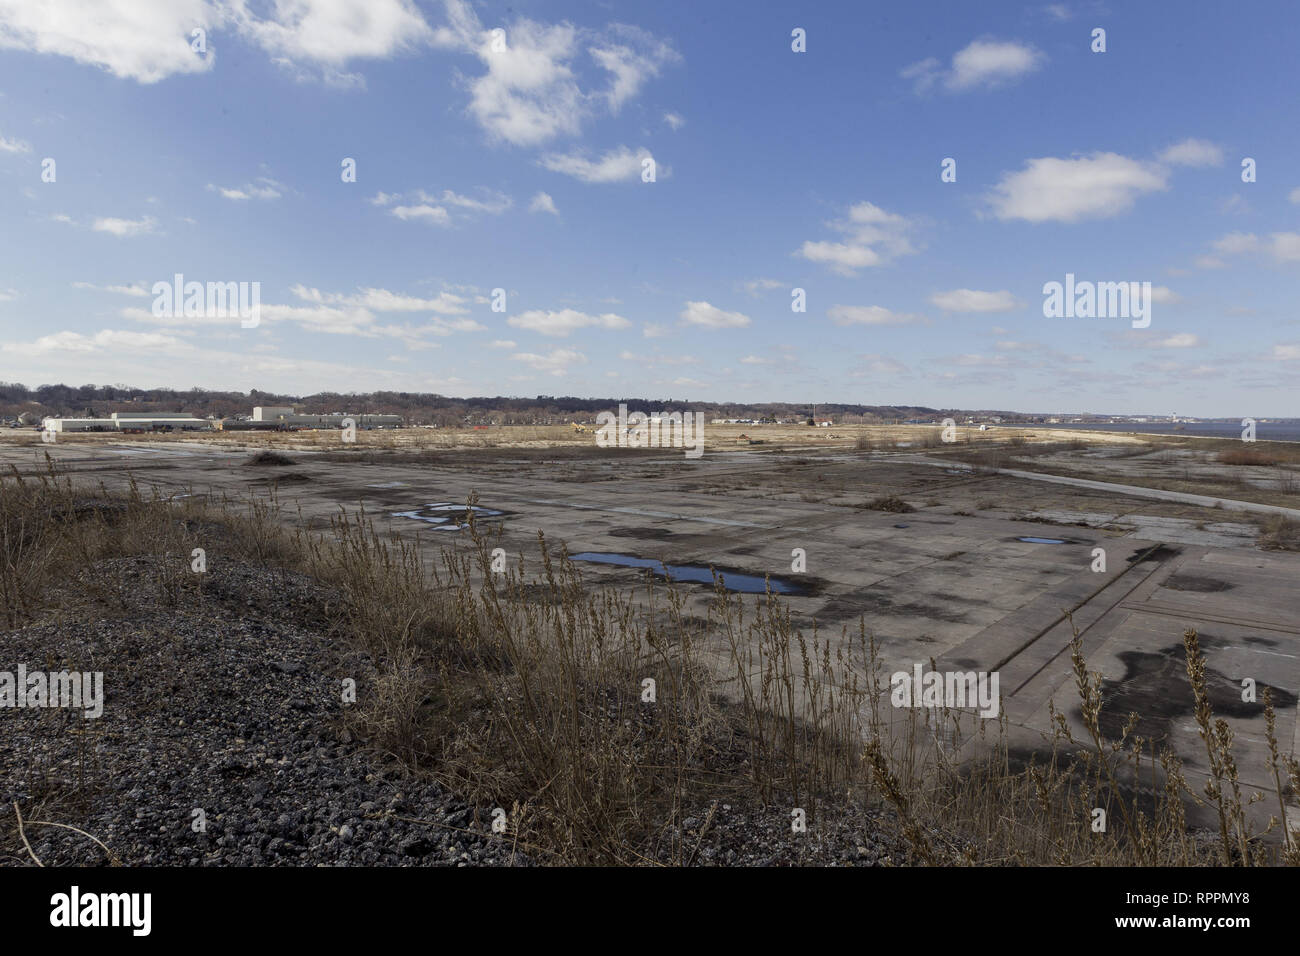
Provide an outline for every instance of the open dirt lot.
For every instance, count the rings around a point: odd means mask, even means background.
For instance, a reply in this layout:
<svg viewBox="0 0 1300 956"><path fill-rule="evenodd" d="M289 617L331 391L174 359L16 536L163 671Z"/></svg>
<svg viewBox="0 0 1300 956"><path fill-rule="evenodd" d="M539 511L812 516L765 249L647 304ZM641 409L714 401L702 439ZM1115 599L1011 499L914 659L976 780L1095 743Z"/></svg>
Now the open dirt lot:
<svg viewBox="0 0 1300 956"><path fill-rule="evenodd" d="M0 464L29 474L46 468L45 455L75 476L112 489L132 480L165 496L276 497L293 520L327 533L333 516L364 509L378 528L417 543L431 555L467 546L455 518L472 495L511 561L533 559L538 535L582 558L585 583L631 588L652 572L620 564L625 558L683 566L679 578L716 569L737 588L769 576L800 626L849 639L862 621L878 642L887 673L934 660L941 667L998 671L1005 712L1027 751L1049 726L1049 700L1078 721L1067 647L1072 623L1082 634L1088 664L1107 678L1107 724L1117 731L1130 710L1143 715L1139 733L1174 745L1192 778L1205 771L1205 749L1197 738L1182 657L1182 631L1195 626L1209 658L1215 713L1228 719L1239 742L1242 781L1250 788L1268 789L1260 703L1242 701L1242 681L1273 689L1281 742L1300 749L1296 704L1300 676L1300 554L1262 549L1257 517L1220 504L1128 494L1102 481L1158 489L1168 479L1206 496L1251 485L1203 448L1173 449L1128 436L1052 432L1043 437L1058 444L1084 439L1089 446L1015 458L1014 449L962 430L972 443L940 448L923 429L750 429L710 428L704 457L691 461L679 450L599 450L590 435L557 428L504 430L502 435L420 432L364 433L349 447L329 433L184 437L67 436L47 445L28 432L0 443ZM687 613L706 621L712 584L679 582ZM1297 506L1295 492L1263 483L1252 498L1280 514ZM271 447L288 456L287 465L250 465L251 452ZM996 446L1004 456L992 464L969 455ZM1085 477L1082 486L1042 479L1048 474ZM804 571L792 569L796 550L807 556Z"/></svg>

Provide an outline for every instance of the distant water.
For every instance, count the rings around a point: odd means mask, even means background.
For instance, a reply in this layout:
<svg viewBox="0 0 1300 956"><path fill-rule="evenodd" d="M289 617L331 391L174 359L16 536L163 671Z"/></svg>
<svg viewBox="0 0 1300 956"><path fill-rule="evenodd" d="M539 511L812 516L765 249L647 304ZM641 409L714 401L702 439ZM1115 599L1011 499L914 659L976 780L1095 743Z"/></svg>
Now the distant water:
<svg viewBox="0 0 1300 956"><path fill-rule="evenodd" d="M1034 428L1105 431L1182 436L1240 439L1243 430L1239 421L1227 422L1213 422L1187 423L1178 428L1172 423L1103 423L1036 425L1025 426L1005 425L998 427L1011 428ZM1300 442L1300 422L1262 422L1256 424L1256 438L1260 441L1279 441Z"/></svg>

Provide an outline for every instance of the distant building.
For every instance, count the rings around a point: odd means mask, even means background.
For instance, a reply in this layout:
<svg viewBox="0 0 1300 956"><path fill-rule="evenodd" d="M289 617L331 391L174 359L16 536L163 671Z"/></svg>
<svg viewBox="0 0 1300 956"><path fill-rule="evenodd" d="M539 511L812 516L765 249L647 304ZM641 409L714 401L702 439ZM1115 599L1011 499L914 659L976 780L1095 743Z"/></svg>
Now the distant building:
<svg viewBox="0 0 1300 956"><path fill-rule="evenodd" d="M174 412L154 413L113 413L110 418L46 418L43 423L43 429L53 432L75 432L205 430L211 427L209 422L186 413Z"/></svg>
<svg viewBox="0 0 1300 956"><path fill-rule="evenodd" d="M45 431L61 433L71 432L117 431L116 427L112 419L64 418L47 417L43 420L42 427Z"/></svg>
<svg viewBox="0 0 1300 956"><path fill-rule="evenodd" d="M252 423L277 424L290 428L308 429L331 428L342 428L345 420L351 419L357 428L363 429L400 427L403 423L402 417L397 415L341 413L323 414L298 414L293 407L281 406L258 406L253 409Z"/></svg>

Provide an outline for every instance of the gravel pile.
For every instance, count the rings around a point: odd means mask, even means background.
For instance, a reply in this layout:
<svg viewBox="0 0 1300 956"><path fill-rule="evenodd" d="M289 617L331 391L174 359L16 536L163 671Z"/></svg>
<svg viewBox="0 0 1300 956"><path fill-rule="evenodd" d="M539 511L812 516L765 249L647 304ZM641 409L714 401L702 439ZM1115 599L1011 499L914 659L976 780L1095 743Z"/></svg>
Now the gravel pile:
<svg viewBox="0 0 1300 956"><path fill-rule="evenodd" d="M32 849L45 865L339 865L402 866L531 865L529 857L489 831L491 808L477 808L365 748L350 732L342 682L355 679L357 700L364 700L375 680L374 662L329 635L338 597L300 574L229 561L216 562L201 576L178 578L166 571L187 557L120 558L96 565L68 590L85 589L125 608L110 614L90 608L65 614L66 620L0 633L0 671L102 671L104 715L91 721L65 709L0 709L0 865L34 865L16 830L13 801L19 801ZM657 862L701 866L893 866L917 863L892 813L853 804L819 806L803 833L792 831L790 809L717 801L664 826L657 842ZM79 827L84 834L35 822L48 821Z"/></svg>
<svg viewBox="0 0 1300 956"><path fill-rule="evenodd" d="M47 820L79 827L107 845L116 859L128 865L521 865L529 861L490 833L489 811L476 811L443 789L384 762L351 738L344 719L343 678L356 679L359 700L372 682L373 666L365 656L350 656L313 625L328 616L328 593L301 576L243 565L214 567L205 575L203 597L171 608L148 598L149 584L159 579L152 559L121 559L95 569L96 580L113 582L133 605L128 614L111 618L85 617L0 633L0 669L103 671L104 715L91 721L62 709L0 709L0 864L34 864L17 837L12 801L18 801L26 820ZM111 857L88 837L65 829L30 824L25 831L35 853L47 865L104 865Z"/></svg>
<svg viewBox="0 0 1300 956"><path fill-rule="evenodd" d="M795 832L792 811L769 807L748 807L719 801L683 819L680 826L664 832L658 861L698 866L905 866L919 863L902 834L895 816L887 811L852 805L819 807L815 818L805 816L806 830Z"/></svg>

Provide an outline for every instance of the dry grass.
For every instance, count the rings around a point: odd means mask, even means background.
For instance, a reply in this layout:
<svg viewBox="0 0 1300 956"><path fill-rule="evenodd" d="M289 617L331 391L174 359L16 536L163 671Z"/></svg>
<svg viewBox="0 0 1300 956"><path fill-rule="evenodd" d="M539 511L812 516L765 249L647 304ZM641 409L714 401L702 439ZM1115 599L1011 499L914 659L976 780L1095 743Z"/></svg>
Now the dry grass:
<svg viewBox="0 0 1300 956"><path fill-rule="evenodd" d="M1300 551L1300 522L1282 515L1272 515L1259 519L1260 534L1257 543L1260 548L1267 550Z"/></svg>
<svg viewBox="0 0 1300 956"><path fill-rule="evenodd" d="M895 513L908 513L915 512L915 508L896 495L886 495L871 500L860 507L867 509Z"/></svg>
<svg viewBox="0 0 1300 956"><path fill-rule="evenodd" d="M1277 748L1270 702L1266 710L1279 823L1251 832L1227 724L1210 711L1203 657L1192 633L1187 636L1187 669L1212 774L1200 794L1188 786L1176 757L1129 733L1109 741L1101 731L1102 680L1086 670L1078 637L1071 646L1080 716L1075 726L1053 707L1053 729L1028 761L1016 762L1005 721L973 721L966 712L890 707L877 650L865 620L853 634L806 632L774 594L748 600L717 587L706 621L685 614L679 592L650 578L636 592L588 589L568 558L539 537L532 554L511 556L506 572L492 571L493 538L471 522L467 540L431 567L410 544L378 535L364 515L337 518L329 534L295 533L273 503L162 501L133 490L123 498L77 488L53 472L43 478L0 480L0 587L9 628L60 613L38 585L75 572L89 593L111 603L116 592L107 579L95 588L106 558L125 553L183 553L219 532L231 557L302 570L339 595L336 631L374 656L382 676L351 722L370 744L419 773L436 776L478 806L507 808L511 838L546 862L624 864L689 862L693 851L680 840L680 819L719 800L783 809L803 806L812 822L849 804L891 808L917 862L935 864L1155 865L1300 863L1300 853L1286 830L1287 794L1300 786L1300 764ZM182 562L160 562L154 590L176 603L195 599L196 584ZM1198 801L1211 807L1220 824L1207 840L1187 828L1185 807ZM1091 827L1094 808L1105 808L1113 824L1102 834ZM21 853L15 834L0 828L0 849Z"/></svg>
<svg viewBox="0 0 1300 956"><path fill-rule="evenodd" d="M1253 466L1275 466L1280 462L1277 457L1269 453L1253 449L1242 448L1221 451L1216 458L1220 463L1232 465Z"/></svg>

